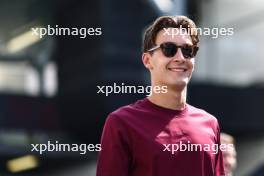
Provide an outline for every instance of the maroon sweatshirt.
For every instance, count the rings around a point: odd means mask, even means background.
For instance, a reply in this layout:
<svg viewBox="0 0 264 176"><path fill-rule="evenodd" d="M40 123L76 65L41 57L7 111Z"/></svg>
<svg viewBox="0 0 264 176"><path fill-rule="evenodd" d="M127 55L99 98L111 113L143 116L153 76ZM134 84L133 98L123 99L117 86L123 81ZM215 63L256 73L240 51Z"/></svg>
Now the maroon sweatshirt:
<svg viewBox="0 0 264 176"><path fill-rule="evenodd" d="M109 115L105 123L101 140L101 144L102 150L100 151L97 166L97 176L220 176L224 175L223 163L221 150L216 150L220 142L220 132L218 123L216 118L204 111L187 104L184 110L174 110L161 107L154 104L146 98L134 103L120 108Z"/></svg>

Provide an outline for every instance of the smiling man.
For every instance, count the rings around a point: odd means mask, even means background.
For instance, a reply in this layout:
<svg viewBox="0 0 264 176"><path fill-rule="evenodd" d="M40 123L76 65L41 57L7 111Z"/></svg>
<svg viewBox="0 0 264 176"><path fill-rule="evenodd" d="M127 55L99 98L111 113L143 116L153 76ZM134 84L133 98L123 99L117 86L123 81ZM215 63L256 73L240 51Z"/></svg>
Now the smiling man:
<svg viewBox="0 0 264 176"><path fill-rule="evenodd" d="M220 176L224 174L222 155L221 151L216 152L215 148L209 148L220 144L220 132L218 123L215 117L204 111L187 104L186 100L187 86L193 73L195 61L195 57L198 50L198 36L194 22L185 16L164 16L155 20L153 24L148 27L144 35L142 60L145 66L150 72L152 86L167 86L167 93L160 93L152 92L151 96L138 101L132 104L122 107L115 111L109 114L105 124L101 140L101 145L102 149L99 154L97 169L97 176Z"/></svg>

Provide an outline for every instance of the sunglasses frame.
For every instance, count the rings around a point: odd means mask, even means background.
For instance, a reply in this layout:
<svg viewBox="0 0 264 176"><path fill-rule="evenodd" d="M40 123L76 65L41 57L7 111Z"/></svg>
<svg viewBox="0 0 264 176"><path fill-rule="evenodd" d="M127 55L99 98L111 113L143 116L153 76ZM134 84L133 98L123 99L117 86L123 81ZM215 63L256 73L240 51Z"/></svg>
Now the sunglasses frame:
<svg viewBox="0 0 264 176"><path fill-rule="evenodd" d="M189 59L195 57L199 48L197 45L187 45L179 46L176 44L172 42L163 42L165 43L161 43L160 45L155 46L152 48L146 51L150 52L155 51L157 49L161 48L162 52L164 56L169 58L174 57L177 53L179 48L180 48L182 53L184 52L182 52L182 48L183 48L187 46L189 46L192 50L191 57L186 57L183 55L185 59ZM176 51L174 55L169 57L165 55L162 49L162 46L165 44L172 44L176 47Z"/></svg>

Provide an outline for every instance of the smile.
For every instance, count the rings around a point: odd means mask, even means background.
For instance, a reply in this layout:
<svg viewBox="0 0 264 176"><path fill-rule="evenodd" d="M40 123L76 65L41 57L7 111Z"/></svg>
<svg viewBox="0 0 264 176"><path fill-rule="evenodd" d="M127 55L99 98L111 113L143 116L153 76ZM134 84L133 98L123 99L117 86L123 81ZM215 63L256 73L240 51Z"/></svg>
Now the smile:
<svg viewBox="0 0 264 176"><path fill-rule="evenodd" d="M184 68L183 68L167 68L171 71L176 72L184 72L188 70Z"/></svg>

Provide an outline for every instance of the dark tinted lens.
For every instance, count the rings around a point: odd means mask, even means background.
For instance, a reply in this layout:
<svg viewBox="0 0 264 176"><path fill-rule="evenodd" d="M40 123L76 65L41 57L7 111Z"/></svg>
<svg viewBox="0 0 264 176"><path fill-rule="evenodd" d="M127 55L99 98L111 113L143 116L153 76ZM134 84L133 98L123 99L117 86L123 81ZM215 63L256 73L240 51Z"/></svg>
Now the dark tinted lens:
<svg viewBox="0 0 264 176"><path fill-rule="evenodd" d="M176 54L177 50L177 46L173 43L162 43L164 44L160 44L162 45L160 46L163 53L166 57L172 57Z"/></svg>
<svg viewBox="0 0 264 176"><path fill-rule="evenodd" d="M193 47L189 46L183 46L181 49L182 53L185 58L192 58L193 56Z"/></svg>
<svg viewBox="0 0 264 176"><path fill-rule="evenodd" d="M185 58L191 58L195 56L196 56L198 49L198 47L196 46L183 46L181 49L182 53Z"/></svg>

